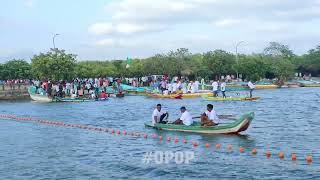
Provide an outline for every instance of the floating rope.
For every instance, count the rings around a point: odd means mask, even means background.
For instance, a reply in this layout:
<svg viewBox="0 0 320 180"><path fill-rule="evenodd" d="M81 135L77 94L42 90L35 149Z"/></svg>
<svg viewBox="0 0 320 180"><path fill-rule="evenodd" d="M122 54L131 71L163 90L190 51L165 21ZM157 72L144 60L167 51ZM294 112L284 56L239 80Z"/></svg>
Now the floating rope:
<svg viewBox="0 0 320 180"><path fill-rule="evenodd" d="M149 134L137 132L132 132L130 133L125 130L122 131L108 128L104 128L79 124L74 124L66 123L59 121L46 120L29 117L19 117L15 115L8 115L0 114L0 118L4 120L11 120L29 122L37 123L41 124L57 126L83 129L93 131L105 132L107 133L121 135L125 136L130 135L136 137L143 137L144 139L148 139L148 137L152 137L152 139L159 139L159 141L163 141L163 136L157 136L157 134L147 135ZM306 155L304 159L307 163L308 164L312 164L313 160L313 156L308 154L309 155ZM267 159L270 159L272 155L272 151L268 150L264 153ZM294 162L298 160L297 154L292 152L291 156L291 160ZM285 153L283 152L279 152L278 157L281 161L285 159ZM196 141L190 141L194 148L196 148L200 146L200 144ZM258 150L254 147L251 151L251 155L255 156L256 155L258 154ZM227 152L229 152L233 150L233 146L229 143L226 147ZM247 151L244 147L240 146L239 149L239 153L243 154ZM222 149L222 145L220 144L215 144L214 148L218 150ZM206 149L210 149L211 145L210 143L205 143L204 146ZM166 136L166 140L168 143L172 142L170 136ZM179 141L178 137L175 137L173 142L175 143L179 143ZM183 139L182 143L187 144L188 140L187 139Z"/></svg>

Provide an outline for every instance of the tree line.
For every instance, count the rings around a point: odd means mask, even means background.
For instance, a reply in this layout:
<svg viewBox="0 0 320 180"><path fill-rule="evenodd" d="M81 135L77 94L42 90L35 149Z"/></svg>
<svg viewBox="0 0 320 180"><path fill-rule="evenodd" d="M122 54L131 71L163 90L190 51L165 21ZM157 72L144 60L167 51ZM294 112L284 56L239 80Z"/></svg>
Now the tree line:
<svg viewBox="0 0 320 180"><path fill-rule="evenodd" d="M262 78L277 78L281 80L285 80L293 76L295 72L299 72L316 76L320 76L320 46L310 50L306 53L302 55L296 55L288 46L275 42L270 42L269 46L265 48L263 52L256 54L240 54L237 56L233 53L222 50L215 50L203 53L191 54L187 48L182 48L163 54L157 54L151 57L143 59L134 59L129 62L125 60L97 61L87 60L76 61L76 55L67 53L63 50L53 49L46 53L41 53L33 56L30 63L24 60L12 60L0 65L0 80L15 79L27 79L31 78L42 79L46 78L54 80L69 80L76 77L84 78L85 77L104 77L108 76L115 77L138 77L159 74L167 74L171 76L181 75L187 76L191 79L202 77L208 79L214 79L223 75L231 75L241 74L243 79L256 81ZM127 63L129 63L130 67L127 67Z"/></svg>

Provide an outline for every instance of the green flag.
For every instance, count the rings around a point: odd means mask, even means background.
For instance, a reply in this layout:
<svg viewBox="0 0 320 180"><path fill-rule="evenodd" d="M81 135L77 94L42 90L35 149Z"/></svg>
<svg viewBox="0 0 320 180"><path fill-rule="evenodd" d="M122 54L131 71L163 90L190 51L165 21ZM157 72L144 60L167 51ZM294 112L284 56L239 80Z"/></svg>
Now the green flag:
<svg viewBox="0 0 320 180"><path fill-rule="evenodd" d="M129 68L132 62L132 59L128 57L127 58L127 63L126 68Z"/></svg>

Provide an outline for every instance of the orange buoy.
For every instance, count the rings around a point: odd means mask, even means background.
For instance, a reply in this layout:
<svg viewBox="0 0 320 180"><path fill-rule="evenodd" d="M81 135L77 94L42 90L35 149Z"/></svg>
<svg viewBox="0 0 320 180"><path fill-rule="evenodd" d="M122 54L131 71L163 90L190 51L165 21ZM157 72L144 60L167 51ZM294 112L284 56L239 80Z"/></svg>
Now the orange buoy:
<svg viewBox="0 0 320 180"><path fill-rule="evenodd" d="M255 148L253 148L251 153L254 155L258 154L257 153L257 149Z"/></svg>
<svg viewBox="0 0 320 180"><path fill-rule="evenodd" d="M239 148L239 152L242 153L244 153L245 149L244 148L240 146Z"/></svg>
<svg viewBox="0 0 320 180"><path fill-rule="evenodd" d="M232 145L230 144L227 145L227 150L230 151L232 150Z"/></svg>
<svg viewBox="0 0 320 180"><path fill-rule="evenodd" d="M167 137L167 141L171 141L171 138L169 137Z"/></svg>
<svg viewBox="0 0 320 180"><path fill-rule="evenodd" d="M209 148L210 146L209 142L208 144L207 142L205 145L206 148Z"/></svg>
<svg viewBox="0 0 320 180"><path fill-rule="evenodd" d="M160 141L164 140L163 139L163 137L161 136L159 136Z"/></svg>
<svg viewBox="0 0 320 180"><path fill-rule="evenodd" d="M146 133L144 136L145 140L148 136Z"/></svg>
<svg viewBox="0 0 320 180"><path fill-rule="evenodd" d="M127 135L127 133L124 129L123 134L126 135Z"/></svg>
<svg viewBox="0 0 320 180"><path fill-rule="evenodd" d="M180 140L176 137L174 141L176 143L180 142L178 141Z"/></svg>
<svg viewBox="0 0 320 180"><path fill-rule="evenodd" d="M311 155L308 155L306 158L306 160L309 164L312 163L313 160Z"/></svg>
<svg viewBox="0 0 320 180"><path fill-rule="evenodd" d="M266 154L267 158L270 158L272 154L270 151L267 151Z"/></svg>
<svg viewBox="0 0 320 180"><path fill-rule="evenodd" d="M284 159L285 156L283 152L280 152L278 156L279 156L280 159Z"/></svg>
<svg viewBox="0 0 320 180"><path fill-rule="evenodd" d="M120 129L119 131L118 129L117 134L121 134Z"/></svg>
<svg viewBox="0 0 320 180"><path fill-rule="evenodd" d="M115 133L115 131L116 130L112 129L112 133Z"/></svg>
<svg viewBox="0 0 320 180"><path fill-rule="evenodd" d="M297 160L297 156L294 152L291 156L292 161L296 161Z"/></svg>
<svg viewBox="0 0 320 180"><path fill-rule="evenodd" d="M183 143L185 143L186 145L187 141L186 138L185 140L184 138Z"/></svg>
<svg viewBox="0 0 320 180"><path fill-rule="evenodd" d="M216 149L220 149L221 148L221 144L217 144L215 145Z"/></svg>

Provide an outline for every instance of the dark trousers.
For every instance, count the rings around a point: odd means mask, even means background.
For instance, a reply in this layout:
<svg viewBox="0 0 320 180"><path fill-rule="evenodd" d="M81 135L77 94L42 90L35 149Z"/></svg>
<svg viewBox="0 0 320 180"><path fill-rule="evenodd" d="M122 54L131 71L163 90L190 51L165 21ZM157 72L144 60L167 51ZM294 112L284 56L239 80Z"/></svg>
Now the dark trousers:
<svg viewBox="0 0 320 180"><path fill-rule="evenodd" d="M214 97L218 97L218 91L213 91L213 95Z"/></svg>
<svg viewBox="0 0 320 180"><path fill-rule="evenodd" d="M250 89L250 98L252 98L252 93L254 89Z"/></svg>
<svg viewBox="0 0 320 180"><path fill-rule="evenodd" d="M223 98L226 98L225 91L222 91Z"/></svg>
<svg viewBox="0 0 320 180"><path fill-rule="evenodd" d="M168 121L164 121L164 118L168 115L166 114L162 114L160 117L160 121L157 123L166 124L167 122Z"/></svg>

